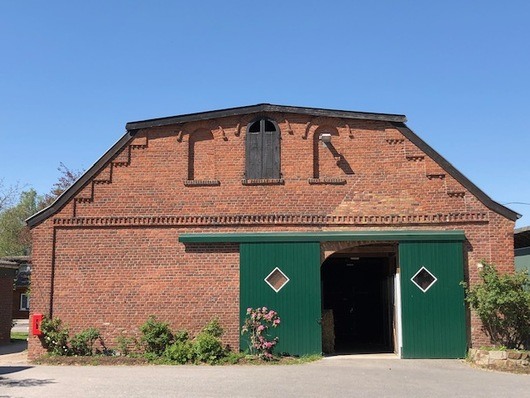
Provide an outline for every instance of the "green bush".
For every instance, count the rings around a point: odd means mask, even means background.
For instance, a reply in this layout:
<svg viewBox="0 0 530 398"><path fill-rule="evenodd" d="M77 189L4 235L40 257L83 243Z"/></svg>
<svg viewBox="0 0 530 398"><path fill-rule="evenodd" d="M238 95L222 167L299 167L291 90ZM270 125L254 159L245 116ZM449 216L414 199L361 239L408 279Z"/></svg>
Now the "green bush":
<svg viewBox="0 0 530 398"><path fill-rule="evenodd" d="M231 365L237 364L242 360L246 358L246 354L244 353L239 352L228 351L225 355L220 361L220 363L225 364L233 364Z"/></svg>
<svg viewBox="0 0 530 398"><path fill-rule="evenodd" d="M131 354L131 349L134 345L134 339L123 335L121 335L117 337L118 350L121 356L127 356Z"/></svg>
<svg viewBox="0 0 530 398"><path fill-rule="evenodd" d="M57 355L70 355L70 349L68 345L69 336L69 332L67 328L63 328L62 321L58 318L51 319L44 317L41 323L40 327L43 334L41 338L41 341L45 349L50 353Z"/></svg>
<svg viewBox="0 0 530 398"><path fill-rule="evenodd" d="M210 335L218 338L222 336L224 332L223 328L221 327L217 318L215 318L207 324L203 329L202 332L206 333Z"/></svg>
<svg viewBox="0 0 530 398"><path fill-rule="evenodd" d="M174 336L174 342L185 342L189 340L189 335L187 331L185 330L180 330L176 332L175 331L173 338Z"/></svg>
<svg viewBox="0 0 530 398"><path fill-rule="evenodd" d="M213 364L223 361L227 363L236 363L243 357L236 353L231 353L224 348L220 338L224 332L216 318L207 324L194 340L190 342L188 332L184 330L178 331L173 334L168 324L157 320L154 316L150 316L146 322L140 326L141 338L137 340L123 335L118 337L117 341L120 353L125 356L131 354L130 348L136 343L135 351L144 350L143 356L151 362L158 363L177 363L182 364L195 361ZM51 319L45 318L42 322L41 327L43 334L41 340L44 347L51 353L57 355L67 355L90 356L102 353L106 355L115 355L115 351L107 349L104 344L98 329L89 328L80 332L70 339L68 328L63 328L61 320L57 318ZM102 351L93 347L99 339Z"/></svg>
<svg viewBox="0 0 530 398"><path fill-rule="evenodd" d="M494 345L506 347L510 349L527 348L530 342L530 293L528 289L530 282L527 274L521 272L513 274L499 274L494 265L483 263L483 268L480 274L482 282L472 287L466 289L466 300L477 313L483 323L484 329Z"/></svg>
<svg viewBox="0 0 530 398"><path fill-rule="evenodd" d="M193 349L195 357L198 361L207 363L212 364L216 363L225 356L225 351L220 340L216 337L206 332L202 332L198 335L197 335L193 343Z"/></svg>
<svg viewBox="0 0 530 398"><path fill-rule="evenodd" d="M157 356L162 356L167 346L169 346L173 341L173 335L168 324L157 320L155 316L150 316L144 324L139 327L142 334L141 340L143 343L145 348L145 352L149 354L154 354Z"/></svg>
<svg viewBox="0 0 530 398"><path fill-rule="evenodd" d="M187 341L177 341L167 347L164 353L164 357L171 361L176 363L183 364L190 362L194 359L194 355L193 346L191 342Z"/></svg>
<svg viewBox="0 0 530 398"><path fill-rule="evenodd" d="M221 337L224 332L223 328L221 327L217 318L215 318L206 325L201 332L195 338L193 342L193 348L194 356L197 361L213 364L217 363L227 355L227 350L225 350L219 338Z"/></svg>
<svg viewBox="0 0 530 398"><path fill-rule="evenodd" d="M146 352L141 356L144 358L149 362L154 363L165 363L160 359L163 358L159 355L153 352Z"/></svg>
<svg viewBox="0 0 530 398"><path fill-rule="evenodd" d="M88 328L75 335L70 341L71 348L73 355L84 356L92 356L94 353L94 344L97 340L101 338L99 330L95 328Z"/></svg>

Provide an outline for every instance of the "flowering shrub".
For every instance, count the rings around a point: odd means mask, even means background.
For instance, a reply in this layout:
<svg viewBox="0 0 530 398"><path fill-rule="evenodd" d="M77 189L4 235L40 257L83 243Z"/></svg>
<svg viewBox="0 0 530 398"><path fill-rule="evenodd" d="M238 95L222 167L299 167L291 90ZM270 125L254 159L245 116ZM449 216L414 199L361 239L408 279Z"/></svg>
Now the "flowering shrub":
<svg viewBox="0 0 530 398"><path fill-rule="evenodd" d="M98 339L104 347L99 330L91 328L82 331L70 338L68 328L64 327L61 320L58 318L51 319L45 316L41 324L41 329L43 333L41 337L41 342L48 352L54 355L69 356L69 355L90 356L94 354L94 344Z"/></svg>
<svg viewBox="0 0 530 398"><path fill-rule="evenodd" d="M268 360L272 359L273 355L272 353L274 348L278 341L278 337L271 339L267 334L269 327L276 328L280 323L280 318L277 312L266 307L260 307L256 308L247 308L245 323L242 328L242 335L247 334L249 335L250 345L249 343L250 353L257 354L262 358Z"/></svg>
<svg viewBox="0 0 530 398"><path fill-rule="evenodd" d="M45 316L41 324L41 329L43 333L41 337L41 341L44 347L49 352L55 355L69 355L71 351L68 345L69 341L69 333L68 329L63 327L62 322L59 318L55 318L51 319Z"/></svg>

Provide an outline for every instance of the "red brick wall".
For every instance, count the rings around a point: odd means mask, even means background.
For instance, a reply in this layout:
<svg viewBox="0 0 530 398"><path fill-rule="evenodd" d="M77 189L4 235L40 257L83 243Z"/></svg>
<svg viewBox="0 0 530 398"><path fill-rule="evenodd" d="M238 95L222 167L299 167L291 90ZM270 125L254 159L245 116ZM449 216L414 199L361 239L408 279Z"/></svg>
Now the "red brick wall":
<svg viewBox="0 0 530 398"><path fill-rule="evenodd" d="M466 272L472 284L478 280L477 263L482 259L499 264L505 272L513 269L513 222L491 211L388 123L371 121L347 121L330 118L311 118L297 115L269 114L281 128L281 170L284 181L281 185L245 185L245 126L253 117L233 117L140 131L135 139L56 215L33 229L32 311L49 313L51 301L54 315L61 317L75 331L88 326L98 326L111 344L120 332L130 333L152 313L176 327L195 332L217 314L227 330L226 343L238 346L238 277L239 257L237 245L185 246L178 242L178 234L191 232L348 230L387 229L465 230L466 236ZM195 179L220 181L218 186L185 186L191 163L194 168ZM482 345L485 338L476 319L471 318L472 343ZM333 148L325 148L314 138L323 132L331 132ZM33 340L30 344L30 356L42 352ZM190 134L199 133L197 144L190 145ZM206 130L213 134L214 140L202 140Z"/></svg>
<svg viewBox="0 0 530 398"><path fill-rule="evenodd" d="M13 293L14 271L8 270L0 269L0 344L9 343L10 339L12 316L12 303Z"/></svg>
<svg viewBox="0 0 530 398"><path fill-rule="evenodd" d="M197 332L211 319L218 315L222 323L234 324L238 322L239 272L239 258L238 247L234 245L200 245L188 248L187 252L176 241L178 230L171 228L153 228L149 229L92 229L88 231L77 229L62 229L58 231L57 240L68 244L57 243L54 297L54 316L67 320L75 313L75 322L72 326L72 333L91 326L97 326L105 336L114 336L122 333L133 334L151 313L168 322L172 327ZM231 332L225 341L234 347L238 338Z"/></svg>

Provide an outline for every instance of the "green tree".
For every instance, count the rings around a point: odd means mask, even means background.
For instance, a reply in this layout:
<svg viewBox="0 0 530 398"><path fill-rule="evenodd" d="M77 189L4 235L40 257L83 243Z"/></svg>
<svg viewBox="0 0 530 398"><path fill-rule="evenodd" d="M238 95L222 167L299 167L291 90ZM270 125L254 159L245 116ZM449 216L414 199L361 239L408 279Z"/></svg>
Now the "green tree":
<svg viewBox="0 0 530 398"><path fill-rule="evenodd" d="M31 238L28 228L25 223L26 219L38 211L41 200L36 191L32 189L25 191L20 194L19 202L15 205L0 212L0 256L21 255L29 254L31 247Z"/></svg>
<svg viewBox="0 0 530 398"><path fill-rule="evenodd" d="M78 179L82 173L81 171L72 171L61 162L58 168L60 175L57 181L52 187L49 193L41 196L33 189L20 193L18 185L6 187L0 178L0 256L21 255L29 254L31 251L31 238L29 228L25 225L25 220L34 214L53 203L56 199ZM14 205L17 195L20 195L18 203Z"/></svg>
<svg viewBox="0 0 530 398"><path fill-rule="evenodd" d="M15 199L19 194L19 185L14 185L6 186L4 183L4 179L0 179L0 212L12 206Z"/></svg>
<svg viewBox="0 0 530 398"><path fill-rule="evenodd" d="M482 282L466 290L467 295L466 299L481 319L485 330L494 345L515 349L528 347L530 340L530 293L528 289L530 282L527 274L522 272L511 274L498 273L494 265L483 263L483 268L480 274Z"/></svg>

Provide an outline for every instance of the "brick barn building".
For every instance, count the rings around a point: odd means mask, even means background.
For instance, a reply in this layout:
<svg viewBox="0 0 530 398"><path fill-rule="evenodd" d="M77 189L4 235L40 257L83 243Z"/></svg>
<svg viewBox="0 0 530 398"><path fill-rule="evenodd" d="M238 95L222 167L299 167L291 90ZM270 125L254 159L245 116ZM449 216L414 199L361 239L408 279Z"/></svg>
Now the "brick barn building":
<svg viewBox="0 0 530 398"><path fill-rule="evenodd" d="M132 332L152 314L176 327L196 332L216 316L227 330L223 340L233 348L240 346L240 325L247 307L266 306L277 310L281 317L278 351L298 354L326 352L394 352L405 358L463 357L468 347L487 344L478 319L466 311L461 281L477 282L480 259L498 264L503 271L514 270L513 231L518 214L491 199L407 127L404 115L370 113L263 104L127 123L127 133L70 188L49 207L27 220L33 234L32 312L59 317L75 332L91 326L99 328L110 347L118 335ZM30 339L30 357L43 353L37 338Z"/></svg>
<svg viewBox="0 0 530 398"><path fill-rule="evenodd" d="M16 262L9 261L4 259L0 259L0 345L9 343L12 325L13 291L14 279L18 266Z"/></svg>

